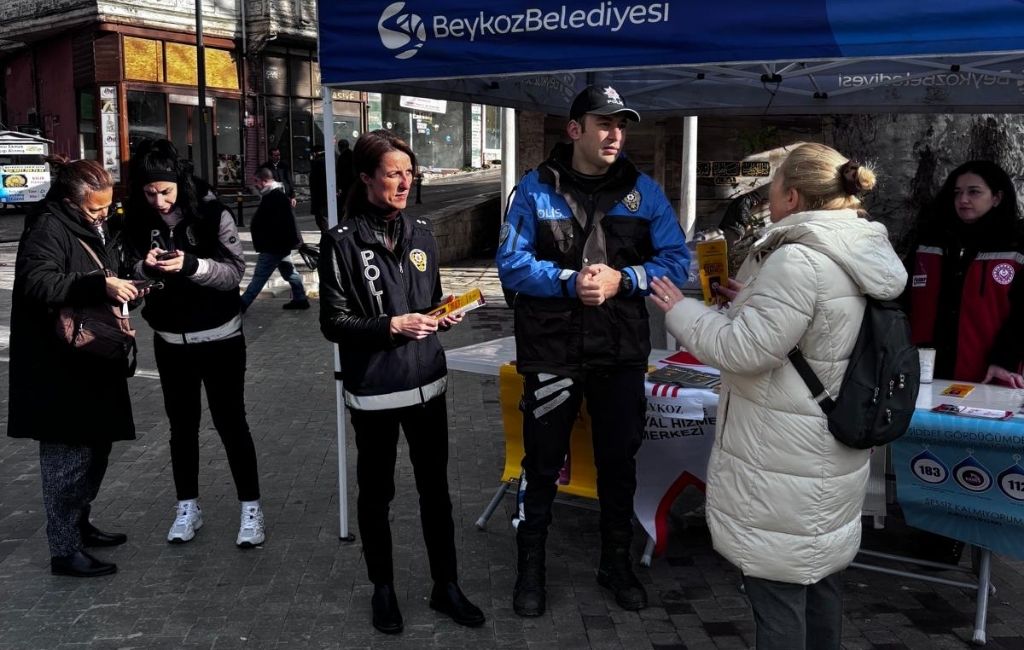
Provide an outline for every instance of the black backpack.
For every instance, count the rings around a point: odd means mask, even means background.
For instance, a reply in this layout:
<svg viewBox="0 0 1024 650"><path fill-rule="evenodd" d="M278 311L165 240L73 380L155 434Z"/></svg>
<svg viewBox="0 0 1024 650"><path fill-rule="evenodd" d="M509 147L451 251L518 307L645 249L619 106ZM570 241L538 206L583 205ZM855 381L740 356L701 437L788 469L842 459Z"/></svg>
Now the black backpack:
<svg viewBox="0 0 1024 650"><path fill-rule="evenodd" d="M789 358L827 417L829 430L840 443L858 449L867 449L894 441L905 433L913 415L920 385L920 372L918 351L911 341L909 322L898 303L868 298L860 331L838 394L834 397L828 393L797 347L788 354Z"/></svg>

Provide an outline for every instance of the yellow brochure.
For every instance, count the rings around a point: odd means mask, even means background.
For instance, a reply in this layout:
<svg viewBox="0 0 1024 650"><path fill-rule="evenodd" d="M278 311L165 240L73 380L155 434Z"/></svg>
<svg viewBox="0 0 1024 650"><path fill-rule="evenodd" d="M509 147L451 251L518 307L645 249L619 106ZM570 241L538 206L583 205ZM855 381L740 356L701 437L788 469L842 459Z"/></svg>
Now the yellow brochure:
<svg viewBox="0 0 1024 650"><path fill-rule="evenodd" d="M486 304L484 298L479 288L473 288L467 292L429 311L426 315L439 319L449 315L457 314L466 312Z"/></svg>

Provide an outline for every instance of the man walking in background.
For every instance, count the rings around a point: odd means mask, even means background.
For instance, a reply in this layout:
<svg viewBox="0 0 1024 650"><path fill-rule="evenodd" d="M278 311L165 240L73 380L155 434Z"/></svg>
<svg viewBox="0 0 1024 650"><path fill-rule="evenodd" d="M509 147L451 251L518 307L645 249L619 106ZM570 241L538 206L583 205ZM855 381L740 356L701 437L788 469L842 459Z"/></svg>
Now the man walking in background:
<svg viewBox="0 0 1024 650"><path fill-rule="evenodd" d="M254 184L262 197L258 208L253 216L250 229L254 248L258 254L253 276L241 299L243 312L255 300L275 269L290 284L293 300L283 305L284 310L306 309L310 307L302 279L290 259L291 251L297 248L302 242L295 218L292 203L286 195L282 183L275 180L272 171L262 167L255 173Z"/></svg>
<svg viewBox="0 0 1024 650"><path fill-rule="evenodd" d="M283 159L280 148L276 147L270 150L270 159L261 165L259 169L267 169L271 171L273 180L282 184L284 193L290 201L292 209L297 205L291 171L289 164Z"/></svg>

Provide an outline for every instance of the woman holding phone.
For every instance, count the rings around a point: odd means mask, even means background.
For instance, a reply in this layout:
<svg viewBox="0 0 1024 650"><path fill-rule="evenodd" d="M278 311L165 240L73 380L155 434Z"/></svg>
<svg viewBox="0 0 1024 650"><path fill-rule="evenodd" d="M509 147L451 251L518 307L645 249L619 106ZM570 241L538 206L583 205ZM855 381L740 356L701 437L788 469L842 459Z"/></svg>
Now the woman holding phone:
<svg viewBox="0 0 1024 650"><path fill-rule="evenodd" d="M127 541L126 534L101 531L90 522L91 507L106 472L112 441L136 439L127 381L129 359L106 359L68 345L55 331L56 315L62 308L124 304L139 297L140 289L121 277L119 243L105 224L112 201L113 178L98 162L54 157L48 159L56 174L47 196L28 217L18 248L13 291L10 345L10 392L7 434L14 438L29 438L38 441L46 526L53 575L93 577L116 573L116 564L93 557L84 548L117 546Z"/></svg>
<svg viewBox="0 0 1024 650"><path fill-rule="evenodd" d="M242 549L261 545L265 540L264 519L261 507L256 454L245 413L244 390L246 355L238 289L245 267L242 247L232 213L216 199L199 199L191 176L181 167L175 146L167 140L142 140L131 162L131 183L126 230L134 256L135 277L163 282L164 288L151 292L141 313L154 330L154 350L171 431L170 448L177 501L175 517L167 536L168 543L188 543L204 523L198 499L199 443L198 437L201 414L201 386L205 389L213 423L224 445L241 506L240 527L235 543Z"/></svg>

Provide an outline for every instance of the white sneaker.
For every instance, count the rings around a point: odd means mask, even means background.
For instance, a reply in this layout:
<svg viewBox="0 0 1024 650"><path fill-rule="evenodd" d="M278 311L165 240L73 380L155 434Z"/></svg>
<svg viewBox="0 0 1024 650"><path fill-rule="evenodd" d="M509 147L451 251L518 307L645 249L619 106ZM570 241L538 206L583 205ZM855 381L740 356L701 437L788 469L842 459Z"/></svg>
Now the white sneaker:
<svg viewBox="0 0 1024 650"><path fill-rule="evenodd" d="M178 501L176 512L176 517L167 535L167 541L171 543L184 543L193 539L196 532L203 526L202 511L197 501Z"/></svg>
<svg viewBox="0 0 1024 650"><path fill-rule="evenodd" d="M263 544L265 540L265 535L264 516L261 507L257 505L255 506L243 506L241 513L240 527L236 541L236 545L241 548L252 548Z"/></svg>

